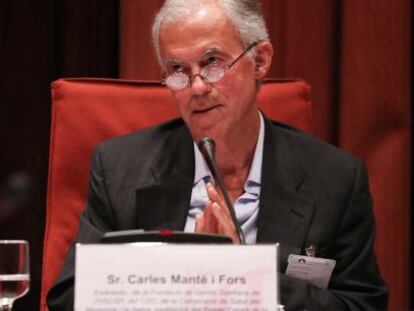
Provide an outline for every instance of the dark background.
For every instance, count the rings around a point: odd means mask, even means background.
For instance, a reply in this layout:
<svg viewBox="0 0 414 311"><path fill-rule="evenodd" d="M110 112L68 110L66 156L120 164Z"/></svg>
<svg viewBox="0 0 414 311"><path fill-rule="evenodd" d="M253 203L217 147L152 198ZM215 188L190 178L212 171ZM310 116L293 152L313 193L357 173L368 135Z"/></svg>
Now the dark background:
<svg viewBox="0 0 414 311"><path fill-rule="evenodd" d="M367 163L373 192L378 229L376 248L379 258L380 268L391 288L391 310L407 310L412 296L410 262L413 257L410 204L412 161L410 140L412 131L411 88L412 66L412 8L410 0L337 0L263 0L263 6L272 41L275 45L275 60L270 77L299 77L309 81L313 90L313 110L316 135L357 155ZM136 79L158 79L159 73L149 38L149 26L154 13L160 6L162 0L0 0L0 66L2 74L0 81L0 131L3 144L0 156L0 238L26 239L30 241L32 284L30 294L16 302L16 310L37 310L39 305L42 243L45 223L51 102L49 88L50 82L61 77L104 77ZM15 185L15 177L30 178L30 188L27 182L20 188ZM9 205L15 208L7 212Z"/></svg>

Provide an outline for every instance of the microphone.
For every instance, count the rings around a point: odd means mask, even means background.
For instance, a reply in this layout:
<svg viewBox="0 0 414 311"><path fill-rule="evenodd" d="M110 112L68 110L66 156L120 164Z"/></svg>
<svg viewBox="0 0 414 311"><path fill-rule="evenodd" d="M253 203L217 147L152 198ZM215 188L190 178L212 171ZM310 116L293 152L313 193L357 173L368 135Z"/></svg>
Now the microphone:
<svg viewBox="0 0 414 311"><path fill-rule="evenodd" d="M213 176L219 187L224 197L225 202L229 211L233 222L240 240L240 244L245 244L245 238L240 226L237 220L236 214L233 206L226 190L222 179L218 172L215 162L215 144L214 140L208 137L203 137L198 144L199 149L203 155L211 172L212 172Z"/></svg>

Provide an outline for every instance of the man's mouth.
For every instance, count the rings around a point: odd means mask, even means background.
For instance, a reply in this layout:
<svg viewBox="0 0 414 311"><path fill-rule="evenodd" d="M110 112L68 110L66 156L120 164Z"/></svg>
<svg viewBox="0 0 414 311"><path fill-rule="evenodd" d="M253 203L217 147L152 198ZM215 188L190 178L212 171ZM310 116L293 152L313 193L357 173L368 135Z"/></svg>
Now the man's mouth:
<svg viewBox="0 0 414 311"><path fill-rule="evenodd" d="M194 113L198 114L203 113L209 112L210 111L218 107L219 106L211 106L213 107L209 107L201 109L194 110Z"/></svg>

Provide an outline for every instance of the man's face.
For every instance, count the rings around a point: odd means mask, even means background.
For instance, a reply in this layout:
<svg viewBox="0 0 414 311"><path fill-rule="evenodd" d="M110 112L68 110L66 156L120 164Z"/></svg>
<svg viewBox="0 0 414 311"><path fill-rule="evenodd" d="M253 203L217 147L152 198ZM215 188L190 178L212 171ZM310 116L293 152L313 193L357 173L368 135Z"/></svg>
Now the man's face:
<svg viewBox="0 0 414 311"><path fill-rule="evenodd" d="M243 135L243 131L248 127L257 126L258 122L258 111L255 103L256 87L255 65L251 57L243 56L236 64L227 71L222 79L215 83L204 82L199 76L194 78L187 88L171 92L182 117L191 131L193 138L197 141L206 136L212 137L213 139L226 138L230 139L236 135ZM245 50L233 26L221 10L214 6L210 6L196 12L193 16L187 17L175 24L162 28L160 34L160 47L164 69L168 75L175 71L183 71L189 74L198 74L203 67L212 63L224 64L230 63Z"/></svg>

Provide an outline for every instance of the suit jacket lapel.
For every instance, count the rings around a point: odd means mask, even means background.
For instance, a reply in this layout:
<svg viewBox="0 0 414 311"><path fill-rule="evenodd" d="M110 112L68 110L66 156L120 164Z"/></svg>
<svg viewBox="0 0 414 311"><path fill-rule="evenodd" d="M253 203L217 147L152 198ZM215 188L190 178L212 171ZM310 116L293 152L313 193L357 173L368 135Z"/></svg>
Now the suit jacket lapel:
<svg viewBox="0 0 414 311"><path fill-rule="evenodd" d="M306 174L296 157L294 148L290 143L288 135L282 130L274 126L271 121L265 120L265 137L262 170L262 181L260 207L258 219L257 243L280 242L280 256L281 270L285 271L287 256L290 254L299 254L304 246L307 232L313 213L314 203L300 193L301 187L306 180Z"/></svg>
<svg viewBox="0 0 414 311"><path fill-rule="evenodd" d="M193 141L186 127L182 126L181 128L170 135L162 142L158 152L144 174L142 181L136 188L137 214L137 219L138 227L147 230L157 230L162 229L179 230L183 230L187 216L191 194L194 177L194 162Z"/></svg>

